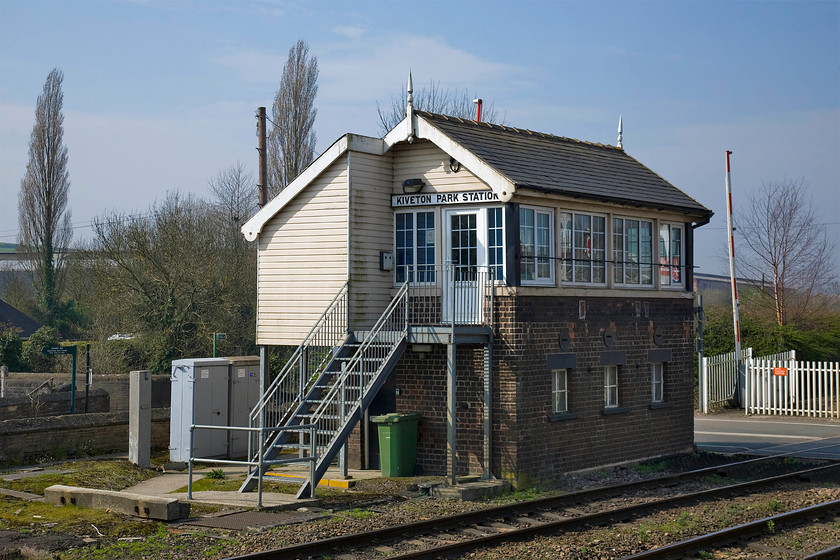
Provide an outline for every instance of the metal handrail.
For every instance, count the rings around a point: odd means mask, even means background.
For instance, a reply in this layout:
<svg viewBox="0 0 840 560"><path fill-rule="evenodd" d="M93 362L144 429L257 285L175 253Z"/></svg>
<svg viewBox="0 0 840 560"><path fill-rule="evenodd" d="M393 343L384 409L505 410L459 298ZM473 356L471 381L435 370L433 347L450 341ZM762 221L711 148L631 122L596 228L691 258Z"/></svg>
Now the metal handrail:
<svg viewBox="0 0 840 560"><path fill-rule="evenodd" d="M333 443L347 414L346 405L351 402L353 406L360 403L369 385L374 379L381 365L387 362L401 340L405 338L408 328L407 304L408 282L405 282L364 339L357 350L338 376L311 416L311 421L320 427L319 432L331 437L322 447L327 447ZM322 422L328 414L332 429L323 426ZM367 370L365 366L370 363L377 363L377 370ZM392 323L392 317L397 319ZM352 385L353 380L358 384Z"/></svg>
<svg viewBox="0 0 840 560"><path fill-rule="evenodd" d="M317 429L316 424L310 424L293 426L255 427L200 425L192 424L190 428L190 456L188 464L188 489L187 496L188 500L192 500L193 463L200 463L244 465L250 467L257 467L260 474L258 478L258 507L262 508L262 475L265 466L309 462L310 497L315 499L315 469L318 456L315 444ZM259 433L259 437L262 449L265 439L265 433L270 432L295 431L301 432L310 431L310 453L308 457L301 457L289 459L282 459L266 460L261 452L256 461L246 461L223 459L194 457L193 452L195 447L194 438L196 429L255 432Z"/></svg>

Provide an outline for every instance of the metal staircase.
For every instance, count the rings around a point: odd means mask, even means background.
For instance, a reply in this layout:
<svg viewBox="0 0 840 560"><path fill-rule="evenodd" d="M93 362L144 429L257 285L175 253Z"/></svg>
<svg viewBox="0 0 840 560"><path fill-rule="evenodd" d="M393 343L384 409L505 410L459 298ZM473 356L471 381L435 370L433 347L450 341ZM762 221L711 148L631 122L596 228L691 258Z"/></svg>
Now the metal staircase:
<svg viewBox="0 0 840 560"><path fill-rule="evenodd" d="M408 283L401 288L372 328L362 333L350 333L347 323L348 289L345 285L269 387L251 413L250 426L278 427L277 431L268 433L264 448L248 455L255 461L262 455L263 461L273 461L285 449L293 449L302 454L309 450L311 444L305 432L294 432L284 428L312 424L317 425L315 446L317 455L314 484L318 483L404 352L407 343L408 323ZM249 473L239 492L252 491L265 470L256 469ZM298 498L308 494L311 487L309 479L298 490Z"/></svg>

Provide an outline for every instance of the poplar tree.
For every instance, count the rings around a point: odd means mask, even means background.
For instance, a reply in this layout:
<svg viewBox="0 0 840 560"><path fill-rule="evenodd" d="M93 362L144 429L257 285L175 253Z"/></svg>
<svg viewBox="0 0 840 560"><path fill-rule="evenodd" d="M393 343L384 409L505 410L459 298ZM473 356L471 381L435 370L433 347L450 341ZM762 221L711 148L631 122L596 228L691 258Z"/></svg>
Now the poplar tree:
<svg viewBox="0 0 840 560"><path fill-rule="evenodd" d="M38 98L35 113L35 121L29 143L29 158L19 193L19 250L27 254L27 262L34 275L34 280L38 300L37 304L45 324L53 326L60 311L60 300L63 288L66 256L72 237L70 212L67 207L70 183L68 168L68 151L63 141L64 125L62 84L64 73L55 67L48 75L41 94Z"/></svg>
<svg viewBox="0 0 840 560"><path fill-rule="evenodd" d="M309 46L305 41L300 40L290 49L288 58L283 70L280 87L277 92L272 106L271 119L272 126L267 138L269 198L275 196L307 167L314 159L316 135L313 129L315 117L317 113L314 103L318 88L317 81L319 73L317 58L309 54Z"/></svg>

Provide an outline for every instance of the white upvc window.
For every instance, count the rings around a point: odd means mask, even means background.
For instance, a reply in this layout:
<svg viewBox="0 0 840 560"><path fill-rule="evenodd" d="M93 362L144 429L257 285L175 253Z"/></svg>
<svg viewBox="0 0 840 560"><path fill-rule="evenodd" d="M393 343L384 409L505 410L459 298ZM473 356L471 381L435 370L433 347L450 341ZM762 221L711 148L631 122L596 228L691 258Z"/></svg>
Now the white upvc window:
<svg viewBox="0 0 840 560"><path fill-rule="evenodd" d="M652 402L657 403L663 402L664 398L664 363L651 363L652 381Z"/></svg>
<svg viewBox="0 0 840 560"><path fill-rule="evenodd" d="M563 413L568 412L568 386L567 369L561 368L552 370L552 401L554 413Z"/></svg>
<svg viewBox="0 0 840 560"><path fill-rule="evenodd" d="M683 224L661 223L659 229L660 286L682 286L684 274L684 247Z"/></svg>
<svg viewBox="0 0 840 560"><path fill-rule="evenodd" d="M497 282L504 282L504 233L503 210L499 207L491 207L486 210L487 214L486 218L487 224L487 262L490 269L493 273L493 280Z"/></svg>
<svg viewBox="0 0 840 560"><path fill-rule="evenodd" d="M433 211L416 211L395 213L395 281L399 284L405 282L407 278L412 282L425 283L435 282L435 215Z"/></svg>
<svg viewBox="0 0 840 560"><path fill-rule="evenodd" d="M554 254L553 239L553 211L548 209L520 206L520 249L521 265L520 272L522 284L554 284L554 271L553 258Z"/></svg>
<svg viewBox="0 0 840 560"><path fill-rule="evenodd" d="M613 229L612 233L613 245L613 283L620 285L632 285L653 286L653 223L650 221L626 218L613 218Z"/></svg>
<svg viewBox="0 0 840 560"><path fill-rule="evenodd" d="M560 256L562 264L562 270L561 279L566 282L582 284L606 284L606 218L602 216L582 213L565 212L560 214Z"/></svg>
<svg viewBox="0 0 840 560"><path fill-rule="evenodd" d="M605 366L604 403L605 408L615 408L619 406L619 376L619 365Z"/></svg>

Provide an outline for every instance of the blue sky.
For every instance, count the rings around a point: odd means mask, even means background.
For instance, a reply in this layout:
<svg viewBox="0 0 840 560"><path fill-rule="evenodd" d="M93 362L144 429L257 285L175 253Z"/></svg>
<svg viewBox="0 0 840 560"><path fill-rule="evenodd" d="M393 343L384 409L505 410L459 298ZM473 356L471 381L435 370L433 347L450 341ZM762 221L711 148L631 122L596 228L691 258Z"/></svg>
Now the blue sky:
<svg viewBox="0 0 840 560"><path fill-rule="evenodd" d="M255 109L271 105L289 49L299 37L307 41L320 66L316 127L319 153L345 132L379 136L377 102L384 105L402 91L410 69L417 89L431 81L490 100L508 125L614 145L619 114L624 118L624 150L717 213L712 222L696 232L698 264L703 272L725 273L724 152L732 149L732 182L736 212L764 182L804 179L830 235L840 247L840 2L574 2L522 0L518 2L286 1L90 1L0 0L0 241L15 242L17 227L17 195L25 167L36 99L51 68L64 70L65 141L70 155L70 205L77 236L86 237L90 220L108 211L141 212L171 189L206 195L208 180L237 160L256 170Z"/></svg>

